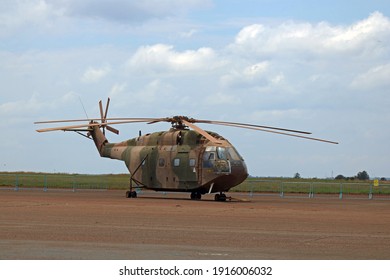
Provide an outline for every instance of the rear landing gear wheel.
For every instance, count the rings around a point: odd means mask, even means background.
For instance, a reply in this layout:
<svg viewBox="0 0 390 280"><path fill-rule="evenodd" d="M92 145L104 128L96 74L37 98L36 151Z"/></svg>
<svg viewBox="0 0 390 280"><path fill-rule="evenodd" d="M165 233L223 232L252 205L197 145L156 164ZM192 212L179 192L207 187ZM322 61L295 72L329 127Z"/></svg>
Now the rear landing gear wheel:
<svg viewBox="0 0 390 280"><path fill-rule="evenodd" d="M190 196L191 200L201 200L201 196L202 196L200 192L192 192Z"/></svg>
<svg viewBox="0 0 390 280"><path fill-rule="evenodd" d="M226 194L225 194L221 192L222 193L216 194L215 193L215 198L214 196L215 201L226 201Z"/></svg>

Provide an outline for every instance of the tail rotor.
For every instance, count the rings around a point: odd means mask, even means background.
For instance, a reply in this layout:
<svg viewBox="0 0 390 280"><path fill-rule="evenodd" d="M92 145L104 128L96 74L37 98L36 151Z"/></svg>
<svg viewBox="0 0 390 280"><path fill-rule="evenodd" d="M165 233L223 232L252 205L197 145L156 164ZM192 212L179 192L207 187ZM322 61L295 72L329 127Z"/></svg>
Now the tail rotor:
<svg viewBox="0 0 390 280"><path fill-rule="evenodd" d="M112 127L107 124L107 117L108 109L110 101L110 98L108 98L106 106L104 113L103 112L103 107L101 99L99 102L99 106L101 118L101 123L99 127L102 128L103 132L104 136L105 134L105 129L106 129L113 133L118 134L119 134L119 130L116 129Z"/></svg>

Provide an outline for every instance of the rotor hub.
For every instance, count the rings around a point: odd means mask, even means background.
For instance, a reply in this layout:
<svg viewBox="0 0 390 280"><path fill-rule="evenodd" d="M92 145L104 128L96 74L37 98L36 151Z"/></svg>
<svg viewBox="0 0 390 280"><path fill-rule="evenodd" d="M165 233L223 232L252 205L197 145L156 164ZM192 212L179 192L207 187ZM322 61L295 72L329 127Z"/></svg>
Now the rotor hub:
<svg viewBox="0 0 390 280"><path fill-rule="evenodd" d="M193 123L196 121L192 118L190 118L186 116L174 116L172 117L167 119L167 121L171 122L173 128L181 130L185 129L189 129L188 126L183 123L183 120L192 123Z"/></svg>

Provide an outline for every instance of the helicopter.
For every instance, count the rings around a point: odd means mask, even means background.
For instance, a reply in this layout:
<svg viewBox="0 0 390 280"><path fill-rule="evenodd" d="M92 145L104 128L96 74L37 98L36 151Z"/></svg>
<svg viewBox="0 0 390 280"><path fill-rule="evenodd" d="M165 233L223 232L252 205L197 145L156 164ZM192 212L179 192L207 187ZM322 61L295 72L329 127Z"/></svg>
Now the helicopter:
<svg viewBox="0 0 390 280"><path fill-rule="evenodd" d="M96 147L101 157L124 161L130 174L129 190L125 193L127 198L137 198L137 188L143 188L156 191L189 192L191 200L200 200L202 195L215 193L214 201L226 201L227 197L225 193L245 180L248 176L247 166L243 158L232 144L222 136L215 132L204 130L194 123L199 123L229 126L262 131L329 143L338 144L337 142L305 136L311 132L283 128L242 123L196 119L183 116L177 116L162 118L107 118L110 98L108 98L104 112L101 99L99 102L100 118L92 118L69 120L56 120L35 122L34 124L75 123L82 122L85 123L56 127L37 129L36 132L63 131L72 131L93 140ZM169 130L144 134L134 138L117 143L110 143L106 137L106 130L119 135L119 130L115 129L112 125L131 123L142 123L153 124L167 121L172 126Z"/></svg>

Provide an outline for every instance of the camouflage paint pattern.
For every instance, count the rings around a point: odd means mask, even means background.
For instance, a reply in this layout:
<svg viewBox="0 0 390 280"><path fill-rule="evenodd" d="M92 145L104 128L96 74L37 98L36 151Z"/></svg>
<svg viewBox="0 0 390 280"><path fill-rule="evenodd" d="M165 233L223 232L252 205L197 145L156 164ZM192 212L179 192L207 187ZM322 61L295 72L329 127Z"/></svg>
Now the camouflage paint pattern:
<svg viewBox="0 0 390 280"><path fill-rule="evenodd" d="M156 132L144 135L118 143L109 143L98 126L90 126L91 135L101 156L124 161L130 173L137 182L144 187L158 191L183 191L204 193L213 192L224 192L244 181L248 175L244 160L227 140L213 132L207 132L218 140L218 143L211 142L194 130L172 128L168 131Z"/></svg>

